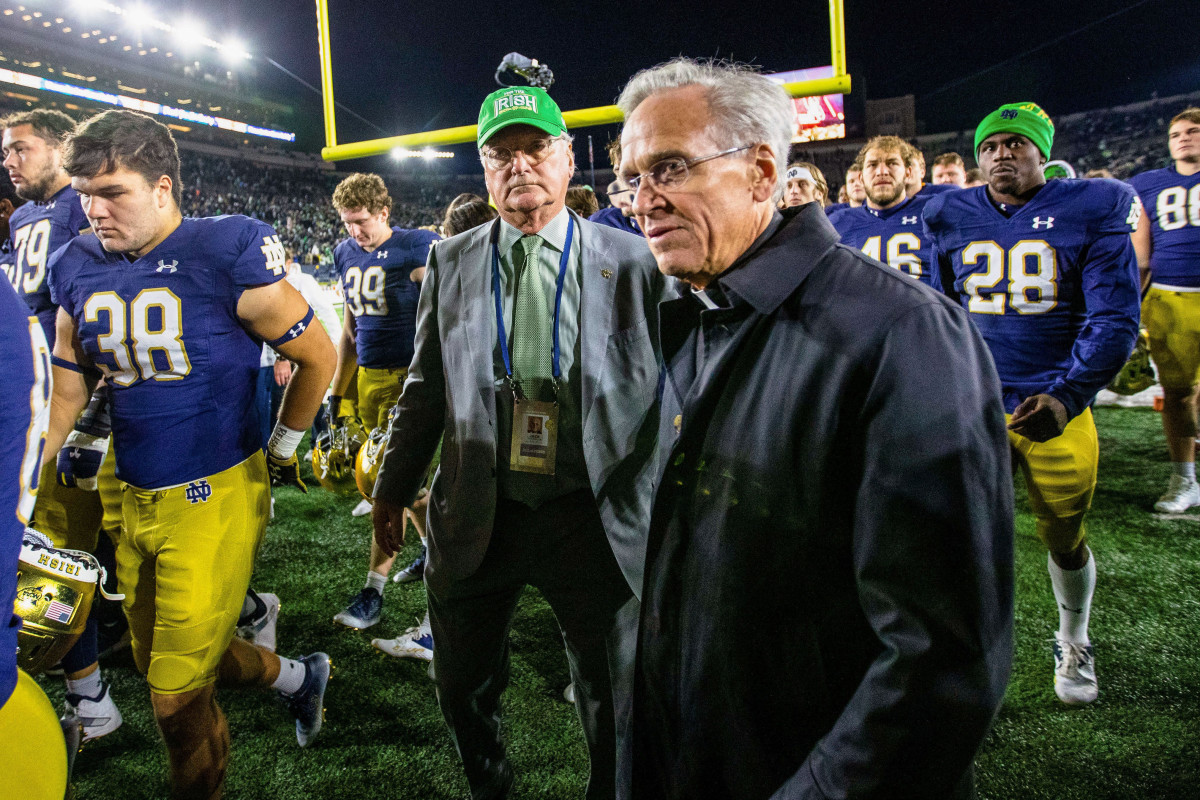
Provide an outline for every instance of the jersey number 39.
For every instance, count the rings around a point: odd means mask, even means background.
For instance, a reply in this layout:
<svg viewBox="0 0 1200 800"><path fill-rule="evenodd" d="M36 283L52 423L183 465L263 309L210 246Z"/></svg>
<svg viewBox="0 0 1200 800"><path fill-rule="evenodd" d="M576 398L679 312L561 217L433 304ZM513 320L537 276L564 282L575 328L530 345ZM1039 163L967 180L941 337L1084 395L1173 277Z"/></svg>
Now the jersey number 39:
<svg viewBox="0 0 1200 800"><path fill-rule="evenodd" d="M386 275L382 266L375 265L362 270L357 267L351 267L346 271L344 279L344 292L346 302L351 312L356 316L388 316L388 306L384 292Z"/></svg>
<svg viewBox="0 0 1200 800"><path fill-rule="evenodd" d="M190 364L182 338L182 312L180 299L167 288L144 289L128 304L114 292L103 292L90 295L84 306L85 322L99 322L102 314L107 318L108 331L96 337L98 348L112 358L113 366L97 361L98 366L110 380L120 386L127 387L139 380L169 381L183 379L190 371Z"/></svg>

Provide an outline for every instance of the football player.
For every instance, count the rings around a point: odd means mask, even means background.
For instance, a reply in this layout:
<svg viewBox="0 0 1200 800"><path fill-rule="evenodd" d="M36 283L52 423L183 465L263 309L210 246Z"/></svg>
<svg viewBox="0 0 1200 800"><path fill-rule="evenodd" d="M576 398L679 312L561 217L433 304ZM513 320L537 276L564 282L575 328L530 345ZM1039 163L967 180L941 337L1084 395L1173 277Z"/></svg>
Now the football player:
<svg viewBox="0 0 1200 800"><path fill-rule="evenodd" d="M932 183L936 185L952 185L959 188L963 188L966 182L966 171L965 164L961 156L953 151L941 154L934 160L932 168Z"/></svg>
<svg viewBox="0 0 1200 800"><path fill-rule="evenodd" d="M1150 286L1141 308L1164 397L1162 421L1173 471L1167 489L1154 506L1161 513L1179 513L1200 504L1200 488L1195 475L1198 392L1200 381L1200 108L1192 107L1173 117L1168 128L1168 148L1174 166L1142 173L1129 181L1139 196L1148 218L1133 235L1143 286Z"/></svg>
<svg viewBox="0 0 1200 800"><path fill-rule="evenodd" d="M292 661L233 636L269 512L270 484L301 487L295 450L319 406L336 362L332 345L303 298L283 279L284 249L271 227L247 217L183 218L180 212L179 154L169 129L145 115L114 109L84 122L66 145L64 164L96 235L77 237L53 255L50 266L52 294L59 307L54 355L54 388L46 452L56 452L87 402L92 382L102 374L112 391L111 412L117 477L123 481L123 525L117 555L118 581L131 631L134 662L149 682L153 712L168 749L172 790L176 796L220 797L230 745L228 726L215 698L215 680L277 689L294 717L297 740L304 747L319 733L330 662L323 652ZM265 456L261 448L254 405L254 381L263 340L297 365Z"/></svg>
<svg viewBox="0 0 1200 800"><path fill-rule="evenodd" d="M826 213L832 218L833 213L849 208L856 208L861 206L865 203L866 195L862 177L862 163L857 159L846 171L844 177L845 182L839 193L839 200L843 192L846 197L845 202L840 202L826 207Z"/></svg>
<svg viewBox="0 0 1200 800"><path fill-rule="evenodd" d="M858 156L862 164L862 176L866 193L866 206L843 210L829 217L843 243L860 249L868 255L926 284L931 283L929 249L921 223L921 214L929 196L906 197L906 181L910 171L904 160L906 144L896 136L877 136L868 141Z"/></svg>
<svg viewBox="0 0 1200 800"><path fill-rule="evenodd" d="M986 187L948 192L930 199L923 215L934 257L935 281L966 307L990 348L1002 385L1014 458L1023 470L1039 536L1049 549L1048 567L1059 612L1059 625L1053 646L1056 694L1065 704L1085 704L1097 699L1098 689L1088 625L1096 574L1095 560L1088 546L1084 521L1096 485L1098 444L1090 406L1096 394L1121 370L1133 347L1138 332L1139 300L1135 257L1130 235L1137 223L1139 206L1131 188L1112 180L1045 180L1041 166L1050 156L1054 127L1050 117L1033 102L1004 105L984 118L975 131L976 158L988 181Z"/></svg>
<svg viewBox="0 0 1200 800"><path fill-rule="evenodd" d="M3 120L2 160L18 195L27 201L11 214L9 245L12 260L6 265L11 283L40 322L50 348L54 347L57 306L51 301L47 270L50 254L75 237L88 231L89 225L62 163L62 145L74 131L77 123L61 111L38 109L16 113ZM120 526L118 488L111 468L101 469L108 448L107 393L102 389L97 391L85 420L59 458L63 465L63 480L56 479L57 463L48 463L39 479L41 488L31 524L59 547L97 553L106 544L99 535L102 528L112 537ZM98 620L100 605L93 605L86 629L61 663L66 682L65 713L83 722L85 742L109 734L121 726L122 718L98 665ZM103 475L103 491L97 492L97 473ZM106 516L104 498L109 500Z"/></svg>
<svg viewBox="0 0 1200 800"><path fill-rule="evenodd" d="M941 184L925 184L924 179L926 174L927 166L923 152L918 148L906 142L906 152L905 159L906 165L911 169L906 185L907 197L928 196L954 190L957 186Z"/></svg>
<svg viewBox="0 0 1200 800"><path fill-rule="evenodd" d="M17 584L18 560L25 527L31 517L36 494L41 453L49 415L50 381L49 347L39 321L8 286L0 284L0 360L7 390L17 399L0 417L0 608L5 609L0 635L0 796L33 800L62 800L67 788L67 752L63 733L50 702L34 679L17 667L17 638L20 621L13 613ZM30 757L36 758L36 767L29 764Z"/></svg>
<svg viewBox="0 0 1200 800"><path fill-rule="evenodd" d="M828 202L828 185L821 170L813 163L800 161L789 165L786 174L786 188L780 207L791 207L818 201L823 208Z"/></svg>
<svg viewBox="0 0 1200 800"><path fill-rule="evenodd" d="M387 423L389 412L400 396L414 349L417 301L430 245L440 238L434 233L391 226L389 220L392 202L381 176L357 173L343 180L335 189L332 202L350 236L334 249L334 262L344 294L344 318L329 414L333 426L350 413L341 403L357 369L358 409L366 434ZM359 630L373 626L380 620L383 590L395 557L386 557L372 539L366 584L334 618L336 622ZM424 544L421 553L400 577L409 581L420 580L424 571ZM371 511L370 501L363 499L353 513L358 517Z"/></svg>

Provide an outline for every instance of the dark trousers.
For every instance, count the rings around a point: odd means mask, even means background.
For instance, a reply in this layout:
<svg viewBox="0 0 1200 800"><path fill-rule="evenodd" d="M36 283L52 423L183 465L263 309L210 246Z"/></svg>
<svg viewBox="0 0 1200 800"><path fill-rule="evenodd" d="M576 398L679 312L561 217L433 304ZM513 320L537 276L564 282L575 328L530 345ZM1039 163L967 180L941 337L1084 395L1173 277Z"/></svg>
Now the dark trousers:
<svg viewBox="0 0 1200 800"><path fill-rule="evenodd" d="M513 778L500 735L500 698L509 681L508 635L516 604L526 584L539 589L551 607L562 629L581 722L590 756L591 773L586 796L589 800L608 800L617 796L617 754L628 720L638 612L637 604L611 552L591 492L584 490L553 500L534 510L513 501L499 500L488 550L478 571L438 594L429 592L428 603L434 643L434 672L439 703L464 767L474 800L489 800L506 797Z"/></svg>

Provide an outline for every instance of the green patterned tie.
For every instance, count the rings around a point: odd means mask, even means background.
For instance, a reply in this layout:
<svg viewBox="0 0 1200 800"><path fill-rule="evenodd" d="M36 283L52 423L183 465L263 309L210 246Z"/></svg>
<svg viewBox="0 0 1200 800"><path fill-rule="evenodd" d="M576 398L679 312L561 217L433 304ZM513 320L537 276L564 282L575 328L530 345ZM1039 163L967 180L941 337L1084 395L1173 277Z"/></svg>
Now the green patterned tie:
<svg viewBox="0 0 1200 800"><path fill-rule="evenodd" d="M514 249L514 254L522 254L516 273L517 283L514 303L512 357L515 376L520 382L526 398L544 400L551 379L552 337L549 307L543 282L539 274L539 252L544 240L535 235L521 237Z"/></svg>

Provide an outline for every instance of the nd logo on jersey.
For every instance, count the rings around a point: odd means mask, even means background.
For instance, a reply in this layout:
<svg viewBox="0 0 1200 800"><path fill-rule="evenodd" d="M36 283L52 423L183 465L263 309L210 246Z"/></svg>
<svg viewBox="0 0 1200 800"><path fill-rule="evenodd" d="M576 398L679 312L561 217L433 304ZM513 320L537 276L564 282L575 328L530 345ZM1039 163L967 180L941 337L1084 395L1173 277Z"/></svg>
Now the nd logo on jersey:
<svg viewBox="0 0 1200 800"><path fill-rule="evenodd" d="M263 243L261 250L265 258L265 268L277 276L283 275L285 269L286 257L285 249L278 235L263 237Z"/></svg>

